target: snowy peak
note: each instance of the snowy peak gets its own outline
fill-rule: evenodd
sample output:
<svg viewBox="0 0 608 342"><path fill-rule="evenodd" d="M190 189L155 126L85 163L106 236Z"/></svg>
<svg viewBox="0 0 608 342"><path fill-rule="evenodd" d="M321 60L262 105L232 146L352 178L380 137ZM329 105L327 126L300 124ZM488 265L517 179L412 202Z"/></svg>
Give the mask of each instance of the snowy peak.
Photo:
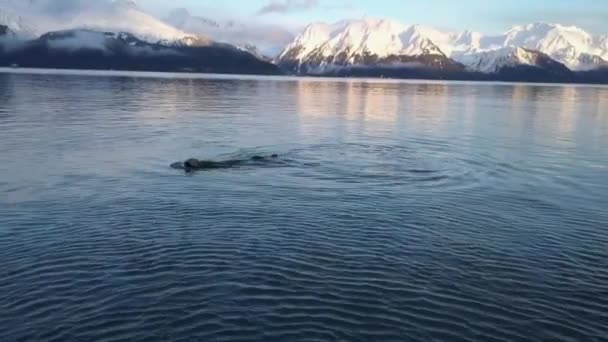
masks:
<svg viewBox="0 0 608 342"><path fill-rule="evenodd" d="M588 67L580 62L587 59L581 59L581 55L599 55L603 53L600 48L594 44L594 37L590 34L579 28L572 26L565 26L557 24L541 23L535 23L523 26L515 26L504 35L503 47L522 47L542 51L558 61L563 63L573 69L585 68Z"/></svg>
<svg viewBox="0 0 608 342"><path fill-rule="evenodd" d="M141 39L152 43L200 44L205 40L167 24L147 13L138 7L135 1L125 0L72 1L63 6L57 6L57 0L30 0L26 1L0 0L0 24L5 25L22 38L31 39L42 35L47 32L77 29L85 29L116 32L129 32Z"/></svg>
<svg viewBox="0 0 608 342"><path fill-rule="evenodd" d="M373 55L381 58L391 56L418 56L429 55L444 56L478 70L493 72L508 64L519 63L529 65L531 51L539 52L573 70L589 70L605 65L608 60L608 35L595 36L577 27L546 23L537 23L515 26L502 35L484 35L475 31L449 32L422 25L407 26L393 20L379 19L344 20L333 24L316 23L310 25L288 45L278 57L279 63L300 64L319 62L321 56L325 62L331 62L330 56L348 56L346 63L353 63L362 55ZM497 64L491 65L491 60Z"/></svg>
<svg viewBox="0 0 608 342"><path fill-rule="evenodd" d="M337 22L333 24L318 23L309 25L283 51L278 58L278 63L300 72L303 66L317 69L325 67L362 65L367 65L373 62L378 63L385 63L389 61L400 62L409 62L413 59L404 57L426 57L424 64L431 62L438 65L442 64L438 59L447 59L446 55L432 40L433 33L422 26L406 26L394 20L382 19L362 19Z"/></svg>
<svg viewBox="0 0 608 342"><path fill-rule="evenodd" d="M571 43L582 43L586 44L591 43L592 37L589 33L575 26L566 26L558 24L540 22L526 25L519 25L513 27L505 33L506 37L505 45L524 45L536 43L539 41L543 42L548 39L559 38Z"/></svg>
<svg viewBox="0 0 608 342"><path fill-rule="evenodd" d="M78 50L82 49L108 51L113 47L120 46L121 50L127 47L132 49L144 47L143 51L150 52L154 50L159 51L175 49L186 48L194 44L175 43L170 45L161 42L153 43L143 40L136 36L128 32L104 31L84 29L70 29L72 30L55 31L46 33L36 40L37 43L43 42L48 46L55 49Z"/></svg>
<svg viewBox="0 0 608 342"><path fill-rule="evenodd" d="M72 22L70 26L87 28L105 31L111 31L130 32L143 40L150 42L184 42L187 44L198 40L196 36L175 28L159 20L139 9L133 1L125 0L117 0L110 3L110 5L95 11L87 10L81 12L72 18Z"/></svg>
<svg viewBox="0 0 608 342"><path fill-rule="evenodd" d="M298 60L303 60L308 55L319 48L329 40L331 39L332 33L340 28L339 24L330 25L323 23L315 23L307 25L302 33L295 37L292 43L287 46L279 56L279 60L283 59Z"/></svg>
<svg viewBox="0 0 608 342"><path fill-rule="evenodd" d="M447 42L445 40L443 41L451 46L445 50L449 50L451 55L455 51L463 51L472 52L479 51L481 47L483 36L481 33L476 32L467 30L457 34L451 36Z"/></svg>
<svg viewBox="0 0 608 342"><path fill-rule="evenodd" d="M405 55L438 55L445 56L444 52L431 40L437 35L432 31L422 26L415 25L417 26L412 26L406 29L400 36L402 47L401 51L398 53Z"/></svg>
<svg viewBox="0 0 608 342"><path fill-rule="evenodd" d="M367 53L385 56L401 49L402 47L399 35L402 31L402 27L398 23L380 20L368 20L364 21L356 21L349 24L323 44L323 56L335 55L349 51L351 55Z"/></svg>

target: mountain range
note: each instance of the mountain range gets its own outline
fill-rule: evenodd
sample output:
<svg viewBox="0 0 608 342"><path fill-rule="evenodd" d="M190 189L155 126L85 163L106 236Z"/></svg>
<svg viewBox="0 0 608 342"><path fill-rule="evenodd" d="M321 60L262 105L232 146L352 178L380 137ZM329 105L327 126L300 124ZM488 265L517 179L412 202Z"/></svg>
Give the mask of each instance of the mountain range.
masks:
<svg viewBox="0 0 608 342"><path fill-rule="evenodd" d="M0 0L0 65L18 65L24 67L103 69L154 71L264 74L281 74L278 67L230 44L215 41L206 36L183 31L145 12L134 1L126 0L72 1L58 12L55 0Z"/></svg>
<svg viewBox="0 0 608 342"><path fill-rule="evenodd" d="M593 35L577 27L543 23L514 26L503 34L489 35L471 31L453 32L422 25L406 25L394 20L369 18L340 21L336 23L312 23L295 34L276 25L262 24L245 20L219 20L193 15L185 9L176 9L160 19L142 10L133 0L71 0L58 9L56 0L0 0L0 65L14 65L40 67L248 73L277 74L281 73L314 75L489 80L558 82L608 82L608 35Z"/></svg>
<svg viewBox="0 0 608 342"><path fill-rule="evenodd" d="M608 64L608 36L594 36L578 28L546 23L539 23L514 27L502 35L486 36L474 31L449 32L422 25L404 25L396 21L383 19L362 19L341 21L333 24L317 23L309 25L284 50L277 59L278 63L295 72L308 72L323 73L328 69L333 70L337 67L347 67L355 65L385 64L397 60L402 60L404 56L417 59L421 65L429 66L428 61L441 62L441 66L449 65L448 59L461 65L465 71L488 73L494 73L505 67L522 65L543 67L535 62L544 61L548 57L573 71L588 70L599 68Z"/></svg>

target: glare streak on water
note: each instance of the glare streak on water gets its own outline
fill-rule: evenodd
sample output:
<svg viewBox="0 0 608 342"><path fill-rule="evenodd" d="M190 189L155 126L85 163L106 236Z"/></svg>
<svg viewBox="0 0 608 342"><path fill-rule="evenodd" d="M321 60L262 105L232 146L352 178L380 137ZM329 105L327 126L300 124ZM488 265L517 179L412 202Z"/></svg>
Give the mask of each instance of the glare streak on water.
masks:
<svg viewBox="0 0 608 342"><path fill-rule="evenodd" d="M25 71L0 75L0 341L604 341L608 338L608 89L600 87L280 78L121 73ZM216 159L241 159L279 153L278 163L248 163L240 167L185 175L168 167L170 163L192 157Z"/></svg>

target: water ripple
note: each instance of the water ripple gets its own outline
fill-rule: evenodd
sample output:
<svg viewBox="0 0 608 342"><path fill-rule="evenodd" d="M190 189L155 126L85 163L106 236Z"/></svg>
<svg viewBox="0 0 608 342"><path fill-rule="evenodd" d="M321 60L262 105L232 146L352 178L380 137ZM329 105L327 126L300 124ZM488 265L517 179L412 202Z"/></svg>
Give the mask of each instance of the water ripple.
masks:
<svg viewBox="0 0 608 342"><path fill-rule="evenodd" d="M513 86L264 80L200 79L26 75L0 75L0 124L3 139L0 148L0 274L0 341L9 341L577 341L605 341L608 334L608 185L601 165L607 165L608 121L595 104L607 95L604 89ZM188 176L167 167L170 162L193 157L223 160L278 153L282 163L196 173ZM575 112L564 113L560 102L569 91L579 92Z"/></svg>

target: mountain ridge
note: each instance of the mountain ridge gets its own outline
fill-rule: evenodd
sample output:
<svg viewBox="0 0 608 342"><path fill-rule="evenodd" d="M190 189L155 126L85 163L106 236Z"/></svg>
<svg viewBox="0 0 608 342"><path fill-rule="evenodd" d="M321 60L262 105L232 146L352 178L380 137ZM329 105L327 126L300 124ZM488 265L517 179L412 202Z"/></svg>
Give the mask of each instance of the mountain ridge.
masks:
<svg viewBox="0 0 608 342"><path fill-rule="evenodd" d="M594 36L577 27L557 24L539 23L515 26L501 35L488 36L472 31L452 32L439 30L425 25L404 25L394 20L367 18L368 19L344 20L332 24L322 23L310 23L282 52L277 59L278 65L289 65L293 70L293 65L306 65L309 70L316 63L318 67L324 65L335 56L349 54L352 61L358 60L357 55L370 54L382 57L392 55L413 56L432 53L448 57L454 61L462 64L472 71L484 72L497 71L494 67L475 68L476 60L481 56L487 57L494 53L507 50L519 52L520 57L524 54L521 49L541 53L566 66L573 71L588 70L604 65L608 57L608 36ZM423 44L433 47L432 51L424 51ZM325 64L320 64L318 56L324 56Z"/></svg>
<svg viewBox="0 0 608 342"><path fill-rule="evenodd" d="M277 75L281 74L280 70L274 65L259 59L249 53L226 44L218 44L192 45L152 43L142 40L129 32L108 32L85 29L75 29L49 32L33 40L0 40L0 65L5 66L17 65L21 67L36 68L152 71L177 72L221 73Z"/></svg>

